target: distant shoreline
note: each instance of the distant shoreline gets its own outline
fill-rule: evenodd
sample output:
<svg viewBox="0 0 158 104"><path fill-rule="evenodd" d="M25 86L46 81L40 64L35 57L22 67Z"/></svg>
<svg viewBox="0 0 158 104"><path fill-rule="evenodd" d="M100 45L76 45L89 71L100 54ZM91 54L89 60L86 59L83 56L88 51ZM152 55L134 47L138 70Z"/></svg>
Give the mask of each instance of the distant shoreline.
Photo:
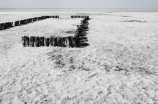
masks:
<svg viewBox="0 0 158 104"><path fill-rule="evenodd" d="M10 13L10 11L13 12L18 12L20 11L25 12L29 11L27 12L37 12L35 11L39 12L39 11L43 12L47 11L46 12L50 11L48 12L56 11L60 12L61 10L61 12L65 11L63 12L69 11L69 12L73 11L72 12L77 10L77 11L81 12L85 11L86 12L158 12L158 8L0 8L0 12L6 11L5 12L9 11Z"/></svg>

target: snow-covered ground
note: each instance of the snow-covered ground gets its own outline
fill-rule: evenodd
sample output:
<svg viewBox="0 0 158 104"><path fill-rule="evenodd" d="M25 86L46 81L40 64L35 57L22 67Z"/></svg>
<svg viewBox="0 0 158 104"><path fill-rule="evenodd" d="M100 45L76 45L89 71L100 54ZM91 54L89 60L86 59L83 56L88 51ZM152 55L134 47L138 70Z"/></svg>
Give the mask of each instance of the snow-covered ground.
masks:
<svg viewBox="0 0 158 104"><path fill-rule="evenodd" d="M40 21L26 25L15 27L0 31L0 104L74 104L125 104L158 104L158 19L158 12L105 12L97 10L92 12L88 11L84 12L75 11L67 12L59 12L59 9L55 12L20 12L4 11L0 10L0 22L6 22L33 17L47 15L59 15L61 19L53 19L53 18ZM34 47L23 47L21 39L22 36L63 36L72 35L73 31L77 28L76 25L80 24L81 19L71 19L70 15L89 15L91 19L89 22L89 31L87 31L87 35L89 46L82 48L72 48L50 47L42 47L38 48Z"/></svg>

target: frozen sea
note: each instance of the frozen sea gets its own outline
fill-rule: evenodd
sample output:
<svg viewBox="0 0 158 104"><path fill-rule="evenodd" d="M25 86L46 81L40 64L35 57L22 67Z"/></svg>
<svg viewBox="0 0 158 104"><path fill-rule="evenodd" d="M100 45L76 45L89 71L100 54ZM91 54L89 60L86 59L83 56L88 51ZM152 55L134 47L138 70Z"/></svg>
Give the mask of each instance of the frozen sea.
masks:
<svg viewBox="0 0 158 104"><path fill-rule="evenodd" d="M19 26L4 30L0 30L0 104L157 104L158 102L158 9L0 9L0 23L7 22L13 22L17 20L46 15L59 15L60 19L54 19L52 18L36 22L21 26ZM70 15L89 15L91 19L89 21L89 29L87 32L87 42L89 46L78 48L71 48L67 47L63 48L59 47L23 47L21 36L60 36L71 35L66 31L74 31L80 23L81 18L71 19Z"/></svg>

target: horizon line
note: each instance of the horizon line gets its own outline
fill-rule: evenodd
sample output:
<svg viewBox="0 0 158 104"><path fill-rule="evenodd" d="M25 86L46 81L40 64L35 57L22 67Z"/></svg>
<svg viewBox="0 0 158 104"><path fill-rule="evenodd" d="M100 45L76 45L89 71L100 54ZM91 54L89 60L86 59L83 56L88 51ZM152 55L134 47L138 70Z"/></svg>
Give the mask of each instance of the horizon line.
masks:
<svg viewBox="0 0 158 104"><path fill-rule="evenodd" d="M1 9L158 9L158 8L0 8Z"/></svg>

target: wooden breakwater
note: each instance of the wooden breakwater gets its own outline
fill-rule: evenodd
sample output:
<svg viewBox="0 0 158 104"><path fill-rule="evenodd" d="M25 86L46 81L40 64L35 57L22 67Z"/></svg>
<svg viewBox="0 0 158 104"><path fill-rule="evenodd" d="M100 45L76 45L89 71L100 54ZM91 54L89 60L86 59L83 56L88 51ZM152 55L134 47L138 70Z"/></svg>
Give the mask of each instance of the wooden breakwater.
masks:
<svg viewBox="0 0 158 104"><path fill-rule="evenodd" d="M17 26L25 25L31 23L42 20L50 18L59 18L59 16L41 16L39 17L35 17L26 19L18 20L14 22L10 22L0 23L0 30L2 30L10 28Z"/></svg>
<svg viewBox="0 0 158 104"><path fill-rule="evenodd" d="M54 36L49 37L31 36L32 37L24 36L22 38L22 42L24 47L42 47L46 46L49 47L47 46L63 47L79 47L81 46L81 42L84 43L83 37L86 37L86 32L88 29L88 23L89 25L88 21L90 20L89 17L89 16L85 17L84 16L83 21L82 19L80 25L77 25L77 28L75 32L74 36L62 37L52 37Z"/></svg>

